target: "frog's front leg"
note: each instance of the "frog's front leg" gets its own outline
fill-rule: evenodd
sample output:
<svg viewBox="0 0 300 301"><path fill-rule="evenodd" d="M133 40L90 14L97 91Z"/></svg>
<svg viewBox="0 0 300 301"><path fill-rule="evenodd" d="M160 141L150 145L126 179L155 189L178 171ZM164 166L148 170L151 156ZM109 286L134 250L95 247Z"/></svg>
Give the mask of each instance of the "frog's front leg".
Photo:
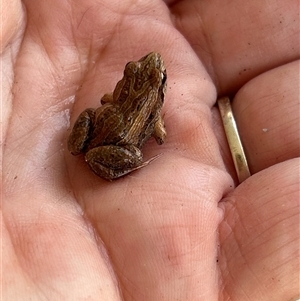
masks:
<svg viewBox="0 0 300 301"><path fill-rule="evenodd" d="M75 123L71 133L68 139L68 150L74 155L78 155L83 152L87 144L89 137L90 132L91 134L91 129L94 123L95 115L95 110L93 109L87 109L81 113L77 119Z"/></svg>
<svg viewBox="0 0 300 301"><path fill-rule="evenodd" d="M106 93L106 95L105 93L101 99L101 104L104 105L104 104L113 102L113 93Z"/></svg>
<svg viewBox="0 0 300 301"><path fill-rule="evenodd" d="M166 136L167 135L164 123L163 118L159 115L158 119L155 124L154 127L154 131L153 135L157 143L158 144L160 145L164 143Z"/></svg>
<svg viewBox="0 0 300 301"><path fill-rule="evenodd" d="M135 170L143 167L148 164L151 160L142 163L143 157L141 150L136 147L132 145L121 146L109 145L105 146L100 146L92 149L85 154L85 159L91 168L97 175L110 181L125 175Z"/></svg>

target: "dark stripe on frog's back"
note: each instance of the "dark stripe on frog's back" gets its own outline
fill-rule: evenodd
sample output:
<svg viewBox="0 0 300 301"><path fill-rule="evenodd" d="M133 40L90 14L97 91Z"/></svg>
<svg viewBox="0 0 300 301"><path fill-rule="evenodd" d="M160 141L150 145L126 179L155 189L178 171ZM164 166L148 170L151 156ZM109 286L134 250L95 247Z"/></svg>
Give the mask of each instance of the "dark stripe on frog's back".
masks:
<svg viewBox="0 0 300 301"><path fill-rule="evenodd" d="M152 84L150 80L142 82L142 86L137 87L140 89L135 90L131 87L130 93L131 99L127 98L124 102L120 104L120 111L123 113L124 121L127 121L127 132L125 136L117 145L128 144L132 144L140 148L152 135L154 129L154 125L157 120L158 114L160 114L160 110L161 106L160 101L154 100L149 103L149 99L152 98L157 97L158 93L157 89L154 89Z"/></svg>

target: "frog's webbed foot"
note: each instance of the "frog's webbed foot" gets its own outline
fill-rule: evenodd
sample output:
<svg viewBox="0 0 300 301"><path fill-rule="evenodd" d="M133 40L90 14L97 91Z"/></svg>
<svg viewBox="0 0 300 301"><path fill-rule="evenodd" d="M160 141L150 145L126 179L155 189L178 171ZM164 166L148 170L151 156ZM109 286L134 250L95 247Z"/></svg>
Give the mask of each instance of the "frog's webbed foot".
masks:
<svg viewBox="0 0 300 301"><path fill-rule="evenodd" d="M147 161L143 162L143 156L141 150L134 146L133 145L123 146L105 145L107 146L101 146L92 149L85 154L85 159L93 171L99 176L107 180L111 181L118 178L123 176L133 171L141 168L149 164L155 157Z"/></svg>
<svg viewBox="0 0 300 301"><path fill-rule="evenodd" d="M72 130L68 139L68 150L74 155L78 155L83 152L86 146L89 135L90 131L91 133L91 128L94 122L95 114L95 110L93 109L87 109L81 113L77 119Z"/></svg>

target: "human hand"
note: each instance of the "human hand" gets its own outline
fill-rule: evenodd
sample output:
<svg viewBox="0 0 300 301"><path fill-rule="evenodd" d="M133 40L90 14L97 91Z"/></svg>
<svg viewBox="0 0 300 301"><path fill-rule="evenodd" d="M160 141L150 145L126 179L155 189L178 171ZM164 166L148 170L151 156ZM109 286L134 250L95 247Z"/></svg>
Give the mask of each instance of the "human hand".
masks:
<svg viewBox="0 0 300 301"><path fill-rule="evenodd" d="M5 14L2 37L3 121L3 217L2 221L3 263L3 300L82 300L181 300L293 300L298 293L299 251L299 162L298 79L299 53L297 19L297 1L288 0L281 8L262 1L221 3L214 1L185 1L169 2L169 8L161 1L32 1L8 2L1 8ZM97 107L102 94L112 91L121 76L126 61L138 59L150 51L160 51L165 61L168 74L168 89L163 113L168 133L166 143L160 147L150 140L143 149L146 159L158 153L164 154L146 167L112 183L106 182L93 174L82 158L73 158L66 149L70 115L72 125L79 113L87 107ZM238 186L218 111L214 106L217 95L234 94L233 108L253 176Z"/></svg>

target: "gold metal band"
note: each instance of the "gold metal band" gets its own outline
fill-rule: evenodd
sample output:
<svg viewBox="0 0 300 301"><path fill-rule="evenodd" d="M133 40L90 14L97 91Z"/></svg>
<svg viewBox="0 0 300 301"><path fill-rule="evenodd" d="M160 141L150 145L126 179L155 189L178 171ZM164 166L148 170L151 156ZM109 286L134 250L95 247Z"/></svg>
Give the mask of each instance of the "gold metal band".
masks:
<svg viewBox="0 0 300 301"><path fill-rule="evenodd" d="M227 139L233 160L237 175L240 183L246 180L251 175L249 169L246 157L243 148L239 135L235 120L232 111L229 97L223 97L218 100L218 104L222 119Z"/></svg>

